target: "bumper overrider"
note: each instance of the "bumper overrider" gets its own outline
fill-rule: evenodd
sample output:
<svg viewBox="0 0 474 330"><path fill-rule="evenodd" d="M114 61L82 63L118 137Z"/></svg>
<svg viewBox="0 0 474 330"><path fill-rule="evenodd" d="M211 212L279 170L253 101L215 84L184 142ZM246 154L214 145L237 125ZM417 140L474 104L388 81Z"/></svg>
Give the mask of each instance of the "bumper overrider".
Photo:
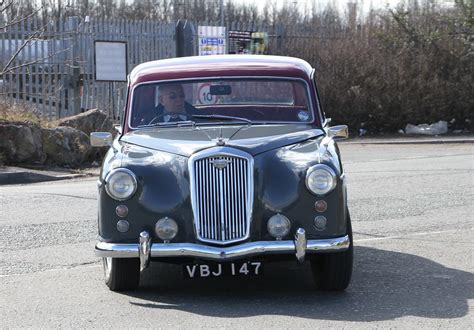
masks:
<svg viewBox="0 0 474 330"><path fill-rule="evenodd" d="M245 243L228 247L217 247L191 243L151 243L151 236L147 231L140 232L139 243L135 244L124 244L100 242L96 244L95 253L96 257L129 258L140 258L141 270L145 269L149 264L151 258L182 257L190 257L209 260L220 261L226 261L264 255L285 254L290 254L294 253L298 261L303 262L307 253L322 253L343 251L348 249L350 244L350 240L348 235L335 238L311 240L307 240L304 228L299 228L296 232L294 240L258 241Z"/></svg>

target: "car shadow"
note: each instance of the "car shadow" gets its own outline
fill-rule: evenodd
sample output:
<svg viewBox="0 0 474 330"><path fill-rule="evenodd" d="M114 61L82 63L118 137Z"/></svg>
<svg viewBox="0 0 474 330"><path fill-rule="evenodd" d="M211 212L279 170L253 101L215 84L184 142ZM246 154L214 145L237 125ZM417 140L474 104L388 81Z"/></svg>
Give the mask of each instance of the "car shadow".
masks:
<svg viewBox="0 0 474 330"><path fill-rule="evenodd" d="M285 315L313 319L356 321L370 321L394 319L403 316L411 315L428 318L456 318L465 316L468 312L468 300L473 298L474 275L471 273L449 268L425 258L408 254L365 247L356 247L354 270L351 284L345 292L319 292L314 289L309 263L300 265L295 262L288 262L265 264L264 276L249 278L225 278L197 280L184 280L180 266L158 263L154 263L143 273L139 291L123 293L132 298L130 304L136 306L160 309L178 310L206 316L236 318L260 315Z"/></svg>

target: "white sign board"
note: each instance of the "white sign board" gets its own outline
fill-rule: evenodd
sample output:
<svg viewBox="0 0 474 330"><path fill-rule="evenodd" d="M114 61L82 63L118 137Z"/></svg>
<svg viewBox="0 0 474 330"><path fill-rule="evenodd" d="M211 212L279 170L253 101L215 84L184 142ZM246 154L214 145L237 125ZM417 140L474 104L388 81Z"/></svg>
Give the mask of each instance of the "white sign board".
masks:
<svg viewBox="0 0 474 330"><path fill-rule="evenodd" d="M226 54L226 27L212 26L198 26L199 46L199 55L219 55Z"/></svg>
<svg viewBox="0 0 474 330"><path fill-rule="evenodd" d="M127 46L126 42L108 41L95 41L95 80L100 81L127 81Z"/></svg>

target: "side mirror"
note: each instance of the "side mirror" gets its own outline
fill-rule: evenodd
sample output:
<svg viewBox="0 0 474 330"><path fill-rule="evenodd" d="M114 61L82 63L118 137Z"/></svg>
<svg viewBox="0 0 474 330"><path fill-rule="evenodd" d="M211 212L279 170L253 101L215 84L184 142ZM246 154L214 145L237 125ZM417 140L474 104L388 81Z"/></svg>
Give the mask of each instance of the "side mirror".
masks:
<svg viewBox="0 0 474 330"><path fill-rule="evenodd" d="M119 134L121 135L122 133L122 126L120 125L114 125L114 128L118 133Z"/></svg>
<svg viewBox="0 0 474 330"><path fill-rule="evenodd" d="M349 138L348 137L349 135L348 130L348 126L346 125L336 125L338 126L329 127L328 130L328 136L336 140Z"/></svg>
<svg viewBox="0 0 474 330"><path fill-rule="evenodd" d="M108 132L93 132L91 133L90 134L90 142L92 147L96 147L111 146L112 144L112 134Z"/></svg>

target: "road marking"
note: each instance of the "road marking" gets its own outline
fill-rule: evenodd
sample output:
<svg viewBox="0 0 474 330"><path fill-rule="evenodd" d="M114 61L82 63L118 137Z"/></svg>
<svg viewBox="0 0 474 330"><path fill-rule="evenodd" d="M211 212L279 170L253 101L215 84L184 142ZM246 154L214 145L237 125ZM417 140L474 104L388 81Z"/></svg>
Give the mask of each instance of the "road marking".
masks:
<svg viewBox="0 0 474 330"><path fill-rule="evenodd" d="M464 231L467 229L455 229L451 230L438 231L426 232L422 232L407 234L394 236L380 237L361 239L354 240L354 242L361 242L376 241L393 239L397 239L404 238L412 236L421 236L437 234L451 233L454 232ZM470 228L467 230L473 230L474 228Z"/></svg>
<svg viewBox="0 0 474 330"><path fill-rule="evenodd" d="M446 154L442 155L420 156L409 156L401 158L388 158L374 159L363 161L354 161L348 160L343 163L345 164L363 164L375 162L385 162L414 160L427 159L433 159L451 157L458 157L471 156L473 155L469 153L467 154Z"/></svg>

